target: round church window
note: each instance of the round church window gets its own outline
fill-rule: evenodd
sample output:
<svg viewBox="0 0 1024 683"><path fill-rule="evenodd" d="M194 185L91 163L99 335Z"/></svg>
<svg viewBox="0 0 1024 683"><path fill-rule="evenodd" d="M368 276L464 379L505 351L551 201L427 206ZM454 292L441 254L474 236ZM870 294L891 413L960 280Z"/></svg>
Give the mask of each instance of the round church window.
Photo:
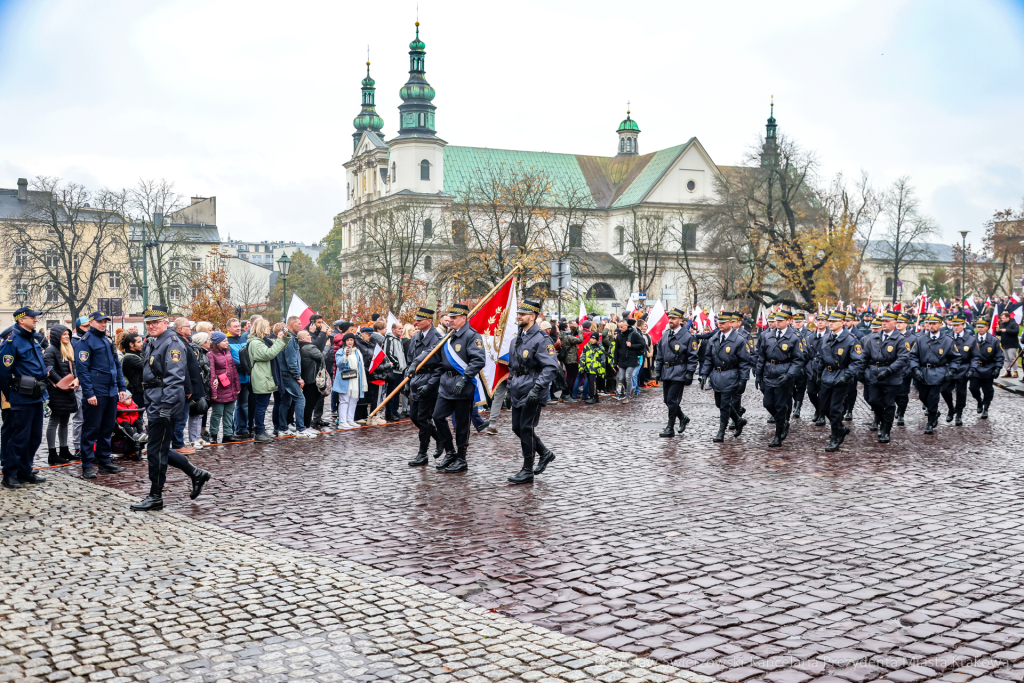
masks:
<svg viewBox="0 0 1024 683"><path fill-rule="evenodd" d="M686 186L687 190L691 192L695 191L696 187L696 184L694 180L689 180L686 184Z"/></svg>

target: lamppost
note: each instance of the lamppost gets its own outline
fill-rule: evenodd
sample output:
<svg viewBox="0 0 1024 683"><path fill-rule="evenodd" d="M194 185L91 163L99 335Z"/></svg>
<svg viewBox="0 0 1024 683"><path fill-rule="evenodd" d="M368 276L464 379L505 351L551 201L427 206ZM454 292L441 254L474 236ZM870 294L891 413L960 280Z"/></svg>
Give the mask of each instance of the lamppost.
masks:
<svg viewBox="0 0 1024 683"><path fill-rule="evenodd" d="M19 307L23 306L27 303L28 295L23 288L19 288L16 294L16 299L20 306Z"/></svg>
<svg viewBox="0 0 1024 683"><path fill-rule="evenodd" d="M291 259L284 252L281 257L277 262L281 279L282 277L282 315L285 322L287 322L287 309L288 305L286 295L287 279L290 267Z"/></svg>
<svg viewBox="0 0 1024 683"><path fill-rule="evenodd" d="M962 274L960 292L961 303L967 297L966 290L966 237L969 231L959 231L963 239L961 256L962 264Z"/></svg>

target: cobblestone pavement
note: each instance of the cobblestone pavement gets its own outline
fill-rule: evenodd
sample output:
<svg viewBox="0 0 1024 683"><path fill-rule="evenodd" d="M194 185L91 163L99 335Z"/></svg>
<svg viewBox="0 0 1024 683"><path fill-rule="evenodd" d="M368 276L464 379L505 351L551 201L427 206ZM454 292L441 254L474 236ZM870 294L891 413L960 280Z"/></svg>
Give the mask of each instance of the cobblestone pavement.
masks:
<svg viewBox="0 0 1024 683"><path fill-rule="evenodd" d="M892 445L879 445L868 428L869 410L859 402L853 432L838 453L823 453L828 431L798 420L783 449L767 449L771 428L754 392L745 398L751 423L740 437L712 444L717 418L710 392L687 389L684 409L694 419L683 437L658 439L664 409L655 391L628 405L555 405L544 412L539 431L558 458L533 485L509 487L504 478L518 470L518 446L504 421L500 437L472 436L469 473L452 476L406 466L416 443L407 424L323 436L313 441L281 440L264 447L243 444L203 450L195 459L217 476L200 499L189 502L176 478L173 508L187 515L302 550L345 557L420 582L527 622L729 681L959 681L1024 680L1024 600L1020 418L1023 399L1001 391L986 422L969 409L964 428L941 425L936 436L924 436L920 405L912 401L907 428L895 428ZM147 489L142 463L99 481L140 495Z"/></svg>
<svg viewBox="0 0 1024 683"><path fill-rule="evenodd" d="M131 496L56 473L46 484L0 496L0 681L36 682L222 681L309 682L350 681L411 681L488 683L492 681L638 683L684 679L701 683L712 679L507 618L416 582L340 558L297 551L171 513L130 513Z"/></svg>

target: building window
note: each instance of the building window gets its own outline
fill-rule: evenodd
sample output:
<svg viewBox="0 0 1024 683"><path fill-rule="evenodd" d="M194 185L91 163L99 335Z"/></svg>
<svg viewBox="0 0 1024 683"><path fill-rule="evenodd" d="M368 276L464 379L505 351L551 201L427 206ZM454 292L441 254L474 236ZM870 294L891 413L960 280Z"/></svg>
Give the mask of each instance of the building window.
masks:
<svg viewBox="0 0 1024 683"><path fill-rule="evenodd" d="M60 301L59 294L55 283L47 283L45 290L46 303L56 303Z"/></svg>
<svg viewBox="0 0 1024 683"><path fill-rule="evenodd" d="M885 296L892 296L893 292L893 278L887 277L885 281Z"/></svg>
<svg viewBox="0 0 1024 683"><path fill-rule="evenodd" d="M169 261L168 266L169 270L179 270L181 267L180 260L174 259Z"/></svg>
<svg viewBox="0 0 1024 683"><path fill-rule="evenodd" d="M428 239L432 238L432 222L430 218L426 218L423 223L423 235L424 239Z"/></svg>
<svg viewBox="0 0 1024 683"><path fill-rule="evenodd" d="M625 151L625 138L620 138L620 148L619 152L622 153Z"/></svg>
<svg viewBox="0 0 1024 683"><path fill-rule="evenodd" d="M240 253L239 256L240 259L244 260L248 260L248 255L244 253Z"/></svg>
<svg viewBox="0 0 1024 683"><path fill-rule="evenodd" d="M44 264L46 268L57 268L59 265L59 256L57 252L53 250L48 250L44 257Z"/></svg>
<svg viewBox="0 0 1024 683"><path fill-rule="evenodd" d="M422 160L420 165L421 175L421 180L430 180L430 163L426 160Z"/></svg>
<svg viewBox="0 0 1024 683"><path fill-rule="evenodd" d="M524 223L512 223L510 226L511 230L510 239L512 246L522 247L526 246L526 231Z"/></svg>
<svg viewBox="0 0 1024 683"><path fill-rule="evenodd" d="M432 272L432 257L428 255L424 257L423 265L425 272Z"/></svg>
<svg viewBox="0 0 1024 683"><path fill-rule="evenodd" d="M613 288L609 285L607 283L599 282L590 287L586 295L586 299L615 299L615 294Z"/></svg>
<svg viewBox="0 0 1024 683"><path fill-rule="evenodd" d="M396 182L396 178L397 170L396 163L392 162L390 175L389 182L393 184Z"/></svg>
<svg viewBox="0 0 1024 683"><path fill-rule="evenodd" d="M690 192L694 192L696 189L696 182L693 180L689 180L686 184L686 189Z"/></svg>
<svg viewBox="0 0 1024 683"><path fill-rule="evenodd" d="M568 230L569 248L582 248L583 242L582 226L578 225L570 225Z"/></svg>
<svg viewBox="0 0 1024 683"><path fill-rule="evenodd" d="M142 300L142 289L140 286L134 285L129 287L129 296L131 300Z"/></svg>
<svg viewBox="0 0 1024 683"><path fill-rule="evenodd" d="M169 288L169 298L173 301L177 301L181 299L181 291L180 287L173 286Z"/></svg>
<svg viewBox="0 0 1024 683"><path fill-rule="evenodd" d="M683 250L690 251L695 251L697 248L697 226L694 224L682 224L681 239L681 245Z"/></svg>
<svg viewBox="0 0 1024 683"><path fill-rule="evenodd" d="M191 267L193 271L197 271L201 269L203 264L202 258L193 257L191 261Z"/></svg>
<svg viewBox="0 0 1024 683"><path fill-rule="evenodd" d="M14 267L22 267L20 268L28 267L29 261L28 249L25 247L16 247L14 250Z"/></svg>
<svg viewBox="0 0 1024 683"><path fill-rule="evenodd" d="M620 255L624 253L624 227L620 226L615 227L616 233L617 252L616 253Z"/></svg>
<svg viewBox="0 0 1024 683"><path fill-rule="evenodd" d="M628 152L632 152L632 138L626 138L626 151Z"/></svg>
<svg viewBox="0 0 1024 683"><path fill-rule="evenodd" d="M121 286L121 279L119 274L111 271L108 275L108 288L114 290L119 290Z"/></svg>

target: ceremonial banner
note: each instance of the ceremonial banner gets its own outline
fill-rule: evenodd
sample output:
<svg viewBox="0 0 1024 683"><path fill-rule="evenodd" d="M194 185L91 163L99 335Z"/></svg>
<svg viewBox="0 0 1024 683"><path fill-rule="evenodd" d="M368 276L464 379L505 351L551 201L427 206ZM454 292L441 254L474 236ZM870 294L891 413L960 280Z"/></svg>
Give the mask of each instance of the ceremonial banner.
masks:
<svg viewBox="0 0 1024 683"><path fill-rule="evenodd" d="M667 326L667 317L665 309L659 298L656 302L648 318L648 333L656 345L663 336L663 333Z"/></svg>
<svg viewBox="0 0 1024 683"><path fill-rule="evenodd" d="M481 373L483 380L482 385L488 396L493 395L494 390L507 379L509 347L517 332L516 316L517 304L515 279L513 276L486 301L482 303L478 312L469 320L469 324L482 335L486 357L486 365Z"/></svg>

